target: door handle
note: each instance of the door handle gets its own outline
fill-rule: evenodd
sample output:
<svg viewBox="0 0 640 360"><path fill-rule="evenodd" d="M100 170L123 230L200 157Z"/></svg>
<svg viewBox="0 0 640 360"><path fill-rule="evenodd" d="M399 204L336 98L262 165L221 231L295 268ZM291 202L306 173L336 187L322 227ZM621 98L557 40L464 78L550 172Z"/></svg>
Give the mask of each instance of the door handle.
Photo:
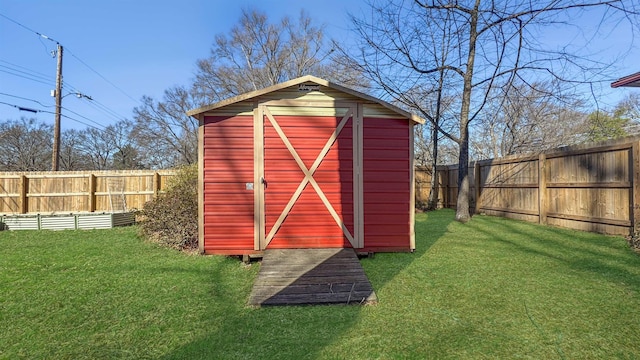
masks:
<svg viewBox="0 0 640 360"><path fill-rule="evenodd" d="M264 186L265 190L268 186L268 184L265 178L263 177L262 176L260 180L261 182Z"/></svg>

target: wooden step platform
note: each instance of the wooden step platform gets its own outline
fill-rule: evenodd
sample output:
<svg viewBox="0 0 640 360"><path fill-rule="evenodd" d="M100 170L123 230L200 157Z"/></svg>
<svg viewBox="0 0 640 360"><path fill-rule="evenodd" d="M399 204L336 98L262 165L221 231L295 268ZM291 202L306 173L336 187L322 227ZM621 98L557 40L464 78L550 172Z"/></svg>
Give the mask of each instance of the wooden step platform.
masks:
<svg viewBox="0 0 640 360"><path fill-rule="evenodd" d="M341 304L363 304L376 302L377 298L354 250L350 249L333 248L329 249L269 249L265 251L260 271L255 281L249 300L249 305L261 306L266 305Z"/></svg>

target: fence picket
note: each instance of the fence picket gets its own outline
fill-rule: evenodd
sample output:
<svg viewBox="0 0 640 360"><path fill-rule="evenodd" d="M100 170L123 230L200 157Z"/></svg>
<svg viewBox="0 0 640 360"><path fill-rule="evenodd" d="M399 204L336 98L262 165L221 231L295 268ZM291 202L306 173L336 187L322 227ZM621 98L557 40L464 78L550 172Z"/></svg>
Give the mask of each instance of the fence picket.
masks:
<svg viewBox="0 0 640 360"><path fill-rule="evenodd" d="M147 171L135 171L91 171L61 172L0 172L0 214L55 213L100 212L111 212L109 179L113 179L122 184L122 189L118 191L118 196L122 196L122 201L127 203L127 209L141 209L145 202L151 200L166 188L166 180L176 174L171 170Z"/></svg>
<svg viewBox="0 0 640 360"><path fill-rule="evenodd" d="M477 212L581 230L619 235L627 235L640 232L640 137L632 137L603 143L570 147L533 156L510 157L501 159L485 160L470 164L470 178L475 179L471 189L470 210ZM455 208L457 195L457 165L438 166L434 176L444 180L438 183L439 201L444 207ZM416 203L424 203L429 195L430 171L418 167L416 177L422 184L416 188Z"/></svg>

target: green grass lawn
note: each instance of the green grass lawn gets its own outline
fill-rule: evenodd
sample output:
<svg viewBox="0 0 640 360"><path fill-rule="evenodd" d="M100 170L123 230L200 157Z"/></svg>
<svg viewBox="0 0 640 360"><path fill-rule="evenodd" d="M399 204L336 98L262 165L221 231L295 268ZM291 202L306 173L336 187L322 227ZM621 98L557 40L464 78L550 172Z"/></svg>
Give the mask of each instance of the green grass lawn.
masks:
<svg viewBox="0 0 640 360"><path fill-rule="evenodd" d="M640 358L640 257L629 249L624 239L546 227L494 217L477 216L465 225L453 221L454 212L446 210L416 215L417 251L413 254L381 254L361 261L380 299L374 306L321 306L250 308L245 305L260 264L246 266L237 260L223 257L186 255L138 240L135 227L109 230L44 232L0 232L0 358L59 359L99 358L208 359L301 359L504 358L565 359Z"/></svg>

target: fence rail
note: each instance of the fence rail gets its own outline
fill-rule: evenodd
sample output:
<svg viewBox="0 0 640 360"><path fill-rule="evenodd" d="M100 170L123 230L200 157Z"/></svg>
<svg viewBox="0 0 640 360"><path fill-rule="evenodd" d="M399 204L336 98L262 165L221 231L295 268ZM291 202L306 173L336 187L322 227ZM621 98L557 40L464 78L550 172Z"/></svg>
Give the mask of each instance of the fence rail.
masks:
<svg viewBox="0 0 640 360"><path fill-rule="evenodd" d="M472 211L562 227L616 235L637 234L640 229L640 138L635 137L588 146L577 146L534 156L505 158L475 162L470 165L471 194L470 207ZM437 167L439 202L441 207L456 208L458 165ZM426 201L429 193L429 170L418 169L416 179L421 179L426 185L415 187L424 191L416 191L417 201Z"/></svg>
<svg viewBox="0 0 640 360"><path fill-rule="evenodd" d="M569 228L618 235L636 234L640 232L640 137L635 137L589 146L579 146L533 156L496 159L476 162L470 165L470 207L473 212L512 218ZM0 172L0 214L95 212L108 212L138 209L166 188L167 179L175 175L173 170L154 171L96 171L74 172ZM438 166L436 171L439 207L456 208L458 165ZM432 172L425 168L416 168L416 203L426 203L429 195Z"/></svg>
<svg viewBox="0 0 640 360"><path fill-rule="evenodd" d="M67 172L0 172L0 214L55 213L98 212L116 212L142 208L144 204L166 188L167 179L174 176L175 172L171 170L159 171L89 171Z"/></svg>

